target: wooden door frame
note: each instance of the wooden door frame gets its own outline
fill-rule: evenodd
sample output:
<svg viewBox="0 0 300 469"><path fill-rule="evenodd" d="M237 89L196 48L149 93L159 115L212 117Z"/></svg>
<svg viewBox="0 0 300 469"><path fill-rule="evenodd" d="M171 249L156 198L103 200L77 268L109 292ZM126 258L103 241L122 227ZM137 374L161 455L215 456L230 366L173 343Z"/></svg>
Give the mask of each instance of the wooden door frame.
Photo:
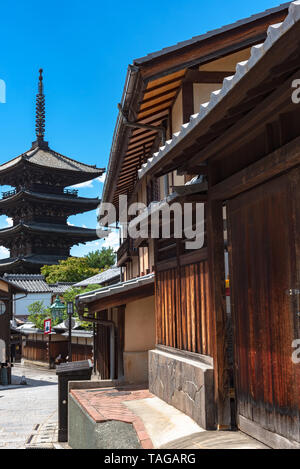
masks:
<svg viewBox="0 0 300 469"><path fill-rule="evenodd" d="M224 246L223 229L223 217L222 208L228 199L235 197L272 179L295 167L300 165L300 136L299 136L245 168L216 184L213 166L213 160L208 160L208 187L207 214L207 241L211 292L212 324L214 351L215 404L217 410L216 421L218 429L227 429L231 426L230 409L230 400L234 395L234 390L230 388L230 371L227 358L228 338L228 325L226 313L225 286Z"/></svg>

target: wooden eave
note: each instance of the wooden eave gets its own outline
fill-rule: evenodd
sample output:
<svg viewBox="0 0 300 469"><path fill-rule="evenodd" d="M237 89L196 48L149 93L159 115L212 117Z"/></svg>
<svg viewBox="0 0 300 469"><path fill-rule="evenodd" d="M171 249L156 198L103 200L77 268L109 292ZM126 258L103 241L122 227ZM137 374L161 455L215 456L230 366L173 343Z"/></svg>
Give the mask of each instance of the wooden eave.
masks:
<svg viewBox="0 0 300 469"><path fill-rule="evenodd" d="M275 24L283 21L288 11L287 5L284 9L270 14L251 22L242 25L211 37L205 40L195 44L193 43L167 54L163 54L155 58L151 58L147 61L142 63L141 73L144 79L153 79L164 74L174 73L179 69L191 67L202 64L215 59L254 45L264 40L266 36L266 32L269 25ZM139 60L135 61L139 65Z"/></svg>
<svg viewBox="0 0 300 469"><path fill-rule="evenodd" d="M25 191L21 191L16 194L10 197L5 198L0 200L0 215L1 213L5 214L8 209L12 209L18 207L23 203L35 204L39 204L43 203L49 204L49 203L53 206L63 206L66 213L72 214L76 214L83 213L87 211L95 210L100 204L100 199L87 199L80 197L75 197L69 196L64 194L57 198L53 197L47 197L48 193L44 195L39 193L35 195L34 193L29 193Z"/></svg>
<svg viewBox="0 0 300 469"><path fill-rule="evenodd" d="M210 158L222 158L222 154L231 143L236 147L242 139L250 138L249 129L252 125L252 135L257 130L259 125L266 125L267 119L271 119L274 111L278 105L278 99L283 107L288 105L292 107L291 94L291 84L294 79L299 78L300 50L300 26L299 22L288 31L267 51L262 59L256 63L207 115L154 165L146 173L148 177L160 176L176 169L194 174L196 169L201 169L201 165Z"/></svg>
<svg viewBox="0 0 300 469"><path fill-rule="evenodd" d="M204 41L191 45L139 64L140 82L139 100L132 111L136 117L135 122L160 127L168 119L174 102L184 82L189 81L197 83L215 83L224 77L225 71L199 73L197 69L200 65L225 56L259 43L265 39L268 26L281 21L286 17L287 7L261 18L212 37ZM119 143L120 154L115 176L117 180L111 180L112 188L106 191L118 210L119 195L131 195L136 192L140 184L137 175L137 171L157 149L160 135L152 130L137 129L127 128ZM176 163L170 169L177 169ZM196 166L193 173L197 173Z"/></svg>

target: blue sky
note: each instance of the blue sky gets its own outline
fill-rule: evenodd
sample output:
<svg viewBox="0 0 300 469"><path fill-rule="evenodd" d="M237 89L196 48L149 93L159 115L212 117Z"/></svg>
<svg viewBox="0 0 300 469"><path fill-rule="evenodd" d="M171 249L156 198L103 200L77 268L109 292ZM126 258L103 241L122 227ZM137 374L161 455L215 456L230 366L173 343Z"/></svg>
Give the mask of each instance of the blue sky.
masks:
<svg viewBox="0 0 300 469"><path fill-rule="evenodd" d="M198 0L146 1L124 1L106 2L99 0L87 0L83 2L75 0L46 1L28 0L16 0L12 2L2 2L0 37L1 50L0 63L0 79L5 80L7 88L7 103L0 105L0 164L29 149L34 138L34 112L39 68L43 67L46 99L46 138L52 149L86 163L103 167L107 165L113 131L117 114L117 104L120 100L128 64L134 59L250 15L278 5L279 2L269 0L248 2L216 0L212 2ZM94 228L97 221L95 211L69 218L69 223ZM90 197L101 196L103 184L98 180L80 189L80 195ZM72 248L72 255L81 255L100 247L103 241ZM7 225L6 216L0 218L0 229Z"/></svg>

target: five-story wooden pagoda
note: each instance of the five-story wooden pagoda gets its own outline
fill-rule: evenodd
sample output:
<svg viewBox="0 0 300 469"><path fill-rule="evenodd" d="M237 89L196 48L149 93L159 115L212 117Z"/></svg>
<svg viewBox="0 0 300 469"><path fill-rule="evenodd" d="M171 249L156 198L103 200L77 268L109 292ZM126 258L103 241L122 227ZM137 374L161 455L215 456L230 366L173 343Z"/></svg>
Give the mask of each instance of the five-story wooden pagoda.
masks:
<svg viewBox="0 0 300 469"><path fill-rule="evenodd" d="M0 184L13 186L14 190L3 193L0 202L0 215L6 215L14 220L12 226L0 230L0 244L10 250L10 257L0 260L0 275L5 272L11 272L38 273L41 266L46 264L50 265L55 264L61 259L66 259L70 254L70 248L76 244L97 240L96 230L68 225L67 220L69 216L95 209L101 201L97 198L86 198L78 197L78 191L65 188L102 176L104 169L82 163L62 155L49 148L48 143L44 140L45 124L45 99L43 91L43 83L42 70L40 70L39 83L39 88L36 101L36 134L37 138L30 150L0 166Z"/></svg>

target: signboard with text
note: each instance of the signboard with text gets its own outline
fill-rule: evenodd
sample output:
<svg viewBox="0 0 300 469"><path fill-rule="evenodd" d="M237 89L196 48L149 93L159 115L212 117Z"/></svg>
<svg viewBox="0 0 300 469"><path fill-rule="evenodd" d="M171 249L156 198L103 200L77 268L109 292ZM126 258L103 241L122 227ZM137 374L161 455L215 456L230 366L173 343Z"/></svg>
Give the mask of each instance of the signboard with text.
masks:
<svg viewBox="0 0 300 469"><path fill-rule="evenodd" d="M50 334L51 332L51 319L49 318L44 320L44 334Z"/></svg>

